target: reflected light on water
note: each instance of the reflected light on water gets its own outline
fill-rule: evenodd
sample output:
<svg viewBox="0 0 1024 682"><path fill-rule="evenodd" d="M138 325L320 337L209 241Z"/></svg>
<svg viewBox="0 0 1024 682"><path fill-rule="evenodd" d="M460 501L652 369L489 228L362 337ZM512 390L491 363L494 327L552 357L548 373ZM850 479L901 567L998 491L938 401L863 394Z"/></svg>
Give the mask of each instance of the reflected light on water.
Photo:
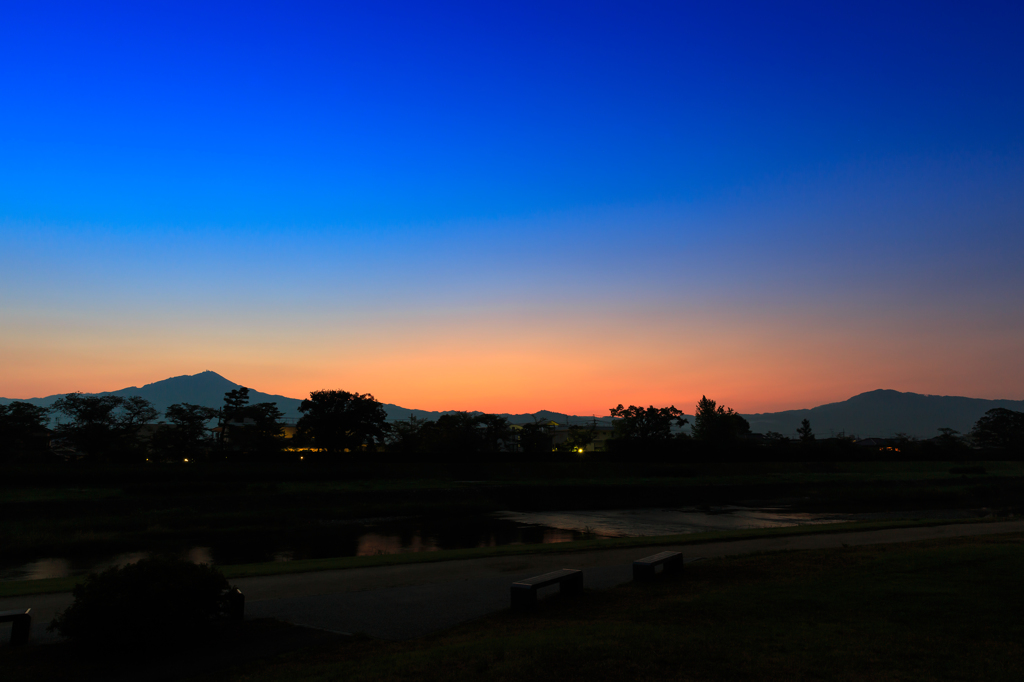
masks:
<svg viewBox="0 0 1024 682"><path fill-rule="evenodd" d="M88 562L86 567L67 558L46 558L4 570L0 570L0 581L13 580L35 580L71 577L89 572L98 573L111 568L120 568L151 556L150 552L131 552L118 554L108 559L95 562ZM184 556L194 563L213 563L211 547L193 547Z"/></svg>
<svg viewBox="0 0 1024 682"><path fill-rule="evenodd" d="M540 544L548 544L570 542L580 539L580 532L572 530L568 530L560 528L544 528L539 539ZM481 541L475 546L479 548L490 547L495 547L503 545L515 545L528 544L524 541L501 542L496 536L492 534L485 540ZM538 541L534 539L529 542L531 543Z"/></svg>
<svg viewBox="0 0 1024 682"><path fill-rule="evenodd" d="M62 558L45 558L0 573L0 580L32 580L69 577L73 574L70 560Z"/></svg>
<svg viewBox="0 0 1024 682"><path fill-rule="evenodd" d="M203 563L212 565L213 561L212 552L210 547L192 547L187 553L186 558L190 561L197 564Z"/></svg>
<svg viewBox="0 0 1024 682"><path fill-rule="evenodd" d="M388 524L329 525L313 540L323 541L321 545L296 543L290 538L257 538L240 547L194 546L178 554L196 563L223 564L297 560L344 556L367 556L534 543L563 543L590 538L670 535L734 529L764 528L861 520L886 520L904 518L967 518L981 513L969 510L937 510L857 514L839 513L802 513L781 509L759 509L734 506L711 507L535 512L508 511L453 520L400 519ZM137 551L110 556L46 557L16 566L0 567L0 581L64 578L126 565L150 556L149 552Z"/></svg>
<svg viewBox="0 0 1024 682"><path fill-rule="evenodd" d="M578 532L570 529L554 528L545 528L543 535L542 543L547 544L570 542L574 541L577 537Z"/></svg>
<svg viewBox="0 0 1024 682"><path fill-rule="evenodd" d="M92 570L96 572L100 572L108 569L114 567L120 568L129 564L135 563L150 556L149 552L133 552L120 554L107 561L96 564Z"/></svg>
<svg viewBox="0 0 1024 682"><path fill-rule="evenodd" d="M382 535L374 533L366 533L359 538L355 556L366 556L412 552L438 551L440 548L430 538L423 538L418 535L413 535L407 544L403 543L402 537L393 535Z"/></svg>
<svg viewBox="0 0 1024 682"><path fill-rule="evenodd" d="M544 534L552 533L553 538L559 530L570 535L565 540L551 539L544 542L572 541L572 532L605 537L627 537L673 535L725 530L734 530L838 523L855 520L856 514L821 514L799 513L782 510L745 508L733 506L699 510L694 508L534 512L521 512L509 511L496 513L496 517L521 524L548 527Z"/></svg>

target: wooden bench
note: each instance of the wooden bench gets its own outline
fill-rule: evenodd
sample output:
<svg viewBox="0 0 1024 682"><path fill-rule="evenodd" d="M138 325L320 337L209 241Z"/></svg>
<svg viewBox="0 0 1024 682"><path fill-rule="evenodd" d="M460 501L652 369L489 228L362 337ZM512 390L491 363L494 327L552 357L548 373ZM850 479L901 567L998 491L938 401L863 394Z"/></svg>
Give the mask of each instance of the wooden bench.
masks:
<svg viewBox="0 0 1024 682"><path fill-rule="evenodd" d="M656 566L663 565L662 574L681 572L684 564L682 552L667 551L634 561L632 567L634 581L652 580L656 574Z"/></svg>
<svg viewBox="0 0 1024 682"><path fill-rule="evenodd" d="M0 612L0 622L12 622L12 626L10 642L13 645L26 644L28 640L31 623L30 609L23 609Z"/></svg>
<svg viewBox="0 0 1024 682"><path fill-rule="evenodd" d="M558 583L561 594L577 594L583 590L583 571L575 569L562 569L531 578L516 582L511 585L511 609L516 610L524 610L535 606L537 602L537 590Z"/></svg>

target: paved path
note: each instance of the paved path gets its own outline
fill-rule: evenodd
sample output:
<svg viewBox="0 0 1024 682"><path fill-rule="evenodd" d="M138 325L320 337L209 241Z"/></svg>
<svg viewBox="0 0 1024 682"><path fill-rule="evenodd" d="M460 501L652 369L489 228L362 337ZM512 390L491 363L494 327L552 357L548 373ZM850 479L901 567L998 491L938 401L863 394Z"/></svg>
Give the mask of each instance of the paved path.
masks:
<svg viewBox="0 0 1024 682"><path fill-rule="evenodd" d="M756 539L671 547L615 549L557 554L526 555L245 578L234 581L246 595L246 612L248 617L273 617L295 624L336 632L363 633L383 639L404 639L425 635L508 607L511 582L561 568L583 568L585 588L604 589L630 581L632 560L660 551L681 550L688 559L698 556L712 558L761 552L827 548L1018 532L1024 532L1024 520ZM52 641L56 636L45 632L45 623L72 601L69 593L0 599L0 610L33 607L33 642ZM0 625L0 641L5 643L9 637L8 626Z"/></svg>

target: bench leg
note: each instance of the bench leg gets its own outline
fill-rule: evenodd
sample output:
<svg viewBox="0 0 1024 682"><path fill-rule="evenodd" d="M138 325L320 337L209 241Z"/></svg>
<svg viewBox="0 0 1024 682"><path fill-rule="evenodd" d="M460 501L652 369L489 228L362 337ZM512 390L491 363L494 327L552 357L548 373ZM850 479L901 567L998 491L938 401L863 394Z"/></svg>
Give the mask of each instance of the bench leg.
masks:
<svg viewBox="0 0 1024 682"><path fill-rule="evenodd" d="M560 582L560 593L567 595L572 595L581 593L583 590L583 574L581 572L567 577Z"/></svg>
<svg viewBox="0 0 1024 682"><path fill-rule="evenodd" d="M31 624L31 618L30 614L24 614L15 617L12 622L12 626L10 642L11 645L22 645L28 642Z"/></svg>
<svg viewBox="0 0 1024 682"><path fill-rule="evenodd" d="M514 611L523 611L528 610L535 606L537 602L536 590L531 589L517 588L513 586L511 589L511 609Z"/></svg>
<svg viewBox="0 0 1024 682"><path fill-rule="evenodd" d="M633 563L633 580L639 582L653 580L655 576L655 567L650 564L645 564Z"/></svg>

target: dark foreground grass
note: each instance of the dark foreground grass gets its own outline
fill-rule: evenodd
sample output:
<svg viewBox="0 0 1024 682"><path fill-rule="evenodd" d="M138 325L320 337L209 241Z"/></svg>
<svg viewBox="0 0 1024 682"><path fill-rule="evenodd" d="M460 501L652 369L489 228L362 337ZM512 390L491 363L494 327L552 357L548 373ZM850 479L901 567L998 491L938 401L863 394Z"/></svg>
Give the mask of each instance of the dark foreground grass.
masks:
<svg viewBox="0 0 1024 682"><path fill-rule="evenodd" d="M754 555L689 564L682 578L582 594L578 599L544 599L533 615L499 613L429 638L397 643L361 638L337 640L316 632L252 621L247 640L236 633L218 658L207 650L166 652L126 661L123 655L86 655L65 644L20 648L0 647L0 668L6 680L90 679L199 679L207 682L311 680L641 680L1024 680L1024 533L903 544ZM267 656L283 641L290 641L290 653Z"/></svg>
<svg viewBox="0 0 1024 682"><path fill-rule="evenodd" d="M1024 534L896 545L759 555L687 565L684 579L586 593L576 600L547 599L533 616L500 613L431 638L398 643L365 640L298 652L212 675L204 679L267 682L279 680L639 680L652 679L735 680L1024 680Z"/></svg>

